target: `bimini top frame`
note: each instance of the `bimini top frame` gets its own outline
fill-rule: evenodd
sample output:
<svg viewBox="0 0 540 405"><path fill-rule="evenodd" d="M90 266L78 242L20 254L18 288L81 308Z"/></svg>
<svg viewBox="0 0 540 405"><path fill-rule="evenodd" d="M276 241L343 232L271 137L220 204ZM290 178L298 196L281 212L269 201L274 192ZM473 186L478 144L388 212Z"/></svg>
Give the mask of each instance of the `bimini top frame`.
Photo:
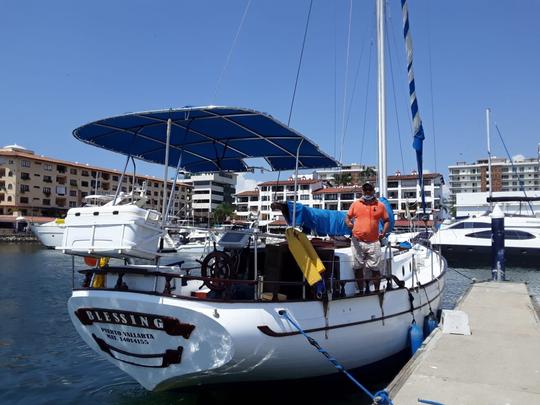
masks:
<svg viewBox="0 0 540 405"><path fill-rule="evenodd" d="M264 158L273 170L286 170L330 167L340 166L338 162L321 151L317 145L302 135L269 115L249 109L212 106L202 106L133 113L107 118L84 125L74 130L73 135L83 142L145 161L174 167L193 173L226 171L233 172L250 171L244 159L257 158Z"/></svg>

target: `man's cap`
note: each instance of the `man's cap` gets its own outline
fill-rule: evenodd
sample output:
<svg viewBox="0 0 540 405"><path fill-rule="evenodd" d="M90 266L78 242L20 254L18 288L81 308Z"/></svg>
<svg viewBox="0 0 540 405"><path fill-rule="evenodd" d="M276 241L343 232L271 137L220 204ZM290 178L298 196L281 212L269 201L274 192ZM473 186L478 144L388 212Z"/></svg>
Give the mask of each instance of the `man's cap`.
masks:
<svg viewBox="0 0 540 405"><path fill-rule="evenodd" d="M365 192L370 192L374 191L374 188L372 184L370 183L364 183L362 186L362 190Z"/></svg>

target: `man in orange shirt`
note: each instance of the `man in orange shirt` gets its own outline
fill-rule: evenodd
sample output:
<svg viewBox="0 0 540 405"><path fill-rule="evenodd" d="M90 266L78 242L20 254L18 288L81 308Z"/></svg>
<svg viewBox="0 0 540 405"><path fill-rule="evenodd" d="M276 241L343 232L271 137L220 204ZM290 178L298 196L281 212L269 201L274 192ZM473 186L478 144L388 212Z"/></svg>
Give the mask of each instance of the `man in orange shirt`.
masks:
<svg viewBox="0 0 540 405"><path fill-rule="evenodd" d="M384 204L378 201L375 195L374 187L369 183L365 183L362 187L363 195L361 199L355 201L351 206L345 219L345 225L352 229L352 242L351 246L354 260L353 266L360 291L362 294L365 279L373 279L375 290L378 291L380 283L380 266L382 259L382 253L380 241L387 233L389 228L389 218ZM379 223L382 219L384 223L382 232L379 232ZM369 292L369 281L365 281L366 292Z"/></svg>

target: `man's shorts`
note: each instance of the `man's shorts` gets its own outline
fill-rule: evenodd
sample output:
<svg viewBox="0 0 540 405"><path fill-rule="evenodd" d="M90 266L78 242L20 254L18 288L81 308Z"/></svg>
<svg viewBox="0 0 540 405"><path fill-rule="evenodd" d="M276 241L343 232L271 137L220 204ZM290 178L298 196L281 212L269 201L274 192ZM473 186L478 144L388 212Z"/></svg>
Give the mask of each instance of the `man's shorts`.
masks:
<svg viewBox="0 0 540 405"><path fill-rule="evenodd" d="M353 268L356 271L362 270L365 278L372 278L380 275L380 268L382 260L382 254L380 242L376 241L371 243L361 241L353 237L351 247L354 261ZM371 272L378 272L374 274Z"/></svg>

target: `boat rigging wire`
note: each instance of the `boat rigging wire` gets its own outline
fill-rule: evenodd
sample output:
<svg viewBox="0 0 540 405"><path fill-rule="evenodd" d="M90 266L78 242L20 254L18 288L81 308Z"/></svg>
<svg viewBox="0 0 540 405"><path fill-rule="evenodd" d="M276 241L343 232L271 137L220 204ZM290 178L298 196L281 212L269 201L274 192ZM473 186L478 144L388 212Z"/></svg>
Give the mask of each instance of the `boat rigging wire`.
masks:
<svg viewBox="0 0 540 405"><path fill-rule="evenodd" d="M296 76L293 93L288 117L287 126L290 126L290 123L292 115L295 99L299 78L300 73L302 64L304 51L307 37L311 14L313 2L313 0L310 0L309 10L308 13L305 28L301 51L298 64Z"/></svg>
<svg viewBox="0 0 540 405"><path fill-rule="evenodd" d="M240 33L242 29L251 4L252 0L248 0L245 8L239 25L229 51L224 65L217 82L211 99L212 105L214 102L220 87L226 70L227 70Z"/></svg>
<svg viewBox="0 0 540 405"><path fill-rule="evenodd" d="M497 124L498 123L495 123L495 127L505 150L512 167L512 173L516 173L518 177L518 182L520 189L523 193L525 197L528 197L525 189L523 181L520 179L509 151L505 143L501 132ZM527 201L529 207L533 215L534 215L534 210L530 201ZM492 181L491 177L490 179L490 183Z"/></svg>
<svg viewBox="0 0 540 405"><path fill-rule="evenodd" d="M388 52L390 69L390 74L392 82L392 89L394 105L394 109L396 120L398 140L399 147L402 167L402 172L405 173L404 157L402 144L400 124L397 106L396 87L395 82L393 65L392 58L392 53L389 48ZM388 14L389 24L386 24L387 30L386 35L388 38L393 37L388 34L388 26L393 26L390 24L391 20L389 13ZM395 42L394 43L394 48L397 49ZM391 32L393 33L393 28Z"/></svg>
<svg viewBox="0 0 540 405"><path fill-rule="evenodd" d="M279 315L282 316L302 334L308 341L312 345L325 357L326 357L338 371L344 374L374 402L372 403L383 405L392 405L393 403L389 396L388 392L385 390L381 390L373 394L349 373L340 363L323 348L320 345L315 339L310 336L291 318L286 310L283 309L278 311Z"/></svg>
<svg viewBox="0 0 540 405"><path fill-rule="evenodd" d="M355 74L354 82L353 82L351 98L349 104L345 123L345 127L343 133L341 148L341 151L343 151L344 144L346 135L347 135L349 122L350 122L350 118L356 92L357 84L358 79L362 60L364 55L365 47L365 42L361 50L359 59ZM372 31L369 37L372 38L376 27L372 24ZM373 41L370 41L370 46L373 46ZM366 32L367 30L367 24L366 26ZM365 102L367 103L367 99Z"/></svg>
<svg viewBox="0 0 540 405"><path fill-rule="evenodd" d="M432 59L431 34L431 23L430 25L431 17L430 19L431 8L430 6L431 2L427 2L428 12L427 11L428 16L427 21L428 19L427 39L428 37L428 62L430 94L432 130L433 147L434 159L434 169L436 174L438 172L437 165L437 153L436 142L435 119L435 113L433 97L433 82Z"/></svg>
<svg viewBox="0 0 540 405"><path fill-rule="evenodd" d="M362 162L364 149L364 144L366 132L367 109L368 109L369 86L370 80L369 81L371 70L371 63L373 47L373 39L371 39L370 44L370 51L368 61L368 69L365 88L366 88L364 103L364 110L363 123L361 143L360 156L359 162Z"/></svg>
<svg viewBox="0 0 540 405"><path fill-rule="evenodd" d="M302 45L297 70L294 87L293 93L291 101L287 123L287 126L290 126L295 99L302 63L305 46L309 25L312 10L313 0L310 0L310 2L304 33ZM276 191L274 192L273 201L275 201L278 186L281 173L279 169L276 184ZM285 189L283 195L286 202L286 194ZM295 189L295 196L297 192Z"/></svg>
<svg viewBox="0 0 540 405"><path fill-rule="evenodd" d="M345 133L346 107L347 98L348 80L349 65L350 51L350 42L352 22L352 0L349 0L349 12L348 35L346 53L345 76L344 90L342 112L342 127L341 142L340 155L339 162L342 162L343 154L343 145Z"/></svg>

